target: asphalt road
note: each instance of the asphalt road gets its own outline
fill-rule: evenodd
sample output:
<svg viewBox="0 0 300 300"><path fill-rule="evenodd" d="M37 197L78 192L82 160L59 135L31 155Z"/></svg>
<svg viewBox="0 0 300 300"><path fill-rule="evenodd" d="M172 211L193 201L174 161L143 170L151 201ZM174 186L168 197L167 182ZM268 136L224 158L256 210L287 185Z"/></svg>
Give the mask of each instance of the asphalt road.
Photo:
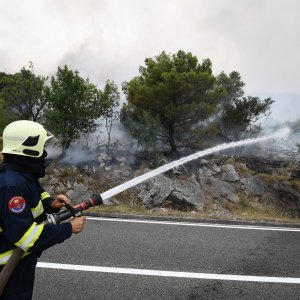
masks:
<svg viewBox="0 0 300 300"><path fill-rule="evenodd" d="M246 226L235 228L228 226L216 227L212 224L205 226L198 224L185 225L165 222L133 222L129 220L89 220L84 231L61 244L44 252L36 272L36 279L33 299L226 299L300 299L300 230L288 228L280 230L270 230L266 227L256 230ZM285 278L295 278L297 282L285 283ZM271 282L275 276L279 282ZM232 278L225 275L239 275ZM83 266L86 270L78 270Z"/></svg>

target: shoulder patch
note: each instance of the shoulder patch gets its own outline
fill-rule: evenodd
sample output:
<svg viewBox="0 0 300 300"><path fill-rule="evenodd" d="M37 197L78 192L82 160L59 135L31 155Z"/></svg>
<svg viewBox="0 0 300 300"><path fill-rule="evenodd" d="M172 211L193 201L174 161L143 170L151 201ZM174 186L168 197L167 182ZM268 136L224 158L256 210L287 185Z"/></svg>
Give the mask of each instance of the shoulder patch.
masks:
<svg viewBox="0 0 300 300"><path fill-rule="evenodd" d="M25 199L23 197L19 196L14 196L16 197L11 198L8 204L9 210L14 213L20 213L25 209L26 205Z"/></svg>

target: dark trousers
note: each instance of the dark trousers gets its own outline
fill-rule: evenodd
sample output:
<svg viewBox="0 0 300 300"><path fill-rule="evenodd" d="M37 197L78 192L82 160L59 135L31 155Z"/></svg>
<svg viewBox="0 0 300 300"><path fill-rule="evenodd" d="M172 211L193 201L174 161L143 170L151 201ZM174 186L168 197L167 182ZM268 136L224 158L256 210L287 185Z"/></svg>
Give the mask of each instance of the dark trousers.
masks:
<svg viewBox="0 0 300 300"><path fill-rule="evenodd" d="M35 270L37 262L37 257L33 255L29 254L21 260L14 271L5 288L0 300L28 300L32 299L33 286L34 284ZM2 270L3 266L0 266L0 270Z"/></svg>

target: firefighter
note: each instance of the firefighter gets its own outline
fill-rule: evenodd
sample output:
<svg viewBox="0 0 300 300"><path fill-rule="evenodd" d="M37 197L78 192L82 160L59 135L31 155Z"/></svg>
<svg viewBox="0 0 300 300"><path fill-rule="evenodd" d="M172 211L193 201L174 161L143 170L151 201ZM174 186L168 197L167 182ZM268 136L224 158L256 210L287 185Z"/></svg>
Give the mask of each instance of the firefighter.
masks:
<svg viewBox="0 0 300 300"><path fill-rule="evenodd" d="M4 129L3 136L3 162L0 166L0 272L8 260L15 247L21 248L25 253L8 282L0 299L31 299L33 290L35 270L38 258L44 250L56 244L61 243L70 237L73 233L77 234L83 230L85 217L74 218L69 222L62 223L58 225L45 225L40 223L46 219L46 213L51 213L58 212L64 205L67 200L66 196L60 195L53 198L43 189L39 182L39 178L45 177L45 160L47 153L45 150L45 142L54 136L48 134L42 125L32 121L20 120L11 123Z"/></svg>

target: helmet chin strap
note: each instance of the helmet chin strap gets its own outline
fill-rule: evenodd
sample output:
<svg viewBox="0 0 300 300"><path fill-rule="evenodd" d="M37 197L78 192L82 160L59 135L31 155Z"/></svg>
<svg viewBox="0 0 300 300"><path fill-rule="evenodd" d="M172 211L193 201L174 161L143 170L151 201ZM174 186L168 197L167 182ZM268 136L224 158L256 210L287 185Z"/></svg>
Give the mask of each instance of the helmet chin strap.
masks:
<svg viewBox="0 0 300 300"><path fill-rule="evenodd" d="M4 158L3 160L7 167L21 172L34 174L33 175L38 178L41 178L45 176L45 168L46 170L45 157L47 156L47 152L45 150L43 154L41 157L37 158L30 157L26 156L22 156L10 154L4 154Z"/></svg>

